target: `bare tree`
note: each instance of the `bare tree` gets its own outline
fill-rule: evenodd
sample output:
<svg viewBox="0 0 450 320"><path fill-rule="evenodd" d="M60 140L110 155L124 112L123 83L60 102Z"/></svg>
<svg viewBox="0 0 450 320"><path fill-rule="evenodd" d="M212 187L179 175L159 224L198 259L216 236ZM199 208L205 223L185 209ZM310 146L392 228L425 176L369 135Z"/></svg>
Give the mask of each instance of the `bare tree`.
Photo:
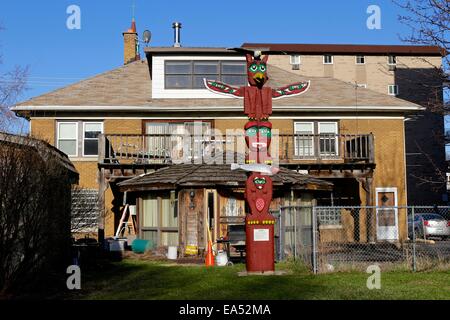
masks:
<svg viewBox="0 0 450 320"><path fill-rule="evenodd" d="M409 85L419 91L419 98L417 102L426 107L427 111L422 116L435 119L448 115L449 111L448 106L449 90L450 50L450 0L391 0L402 9L402 13L398 16L399 21L410 28L410 34L399 38L405 43L440 47L443 57L441 66L436 66L423 59L429 66L426 71L422 70L410 70L405 72L406 77L402 78L401 74L396 76L408 86L408 82L414 82ZM433 143L444 151L447 140L442 128L432 128L431 135L434 140L427 143L415 143L417 151L423 154L429 173L414 173L410 175L416 179L418 185L426 185L435 190L442 189L446 183L446 166L430 152L425 150Z"/></svg>
<svg viewBox="0 0 450 320"><path fill-rule="evenodd" d="M14 114L10 109L13 104L16 103L19 96L22 93L26 90L26 84L29 68L25 67L16 66L11 70L6 72L0 73L0 131L9 131L17 119ZM0 67L3 63L1 52L0 55ZM0 24L0 33L3 29Z"/></svg>
<svg viewBox="0 0 450 320"><path fill-rule="evenodd" d="M43 142L30 138L19 136L0 134L0 297L13 293L19 292L35 283L37 279L43 279L51 273L63 273L63 267L68 265L70 261L70 207L72 178L64 158L57 150L53 149Z"/></svg>

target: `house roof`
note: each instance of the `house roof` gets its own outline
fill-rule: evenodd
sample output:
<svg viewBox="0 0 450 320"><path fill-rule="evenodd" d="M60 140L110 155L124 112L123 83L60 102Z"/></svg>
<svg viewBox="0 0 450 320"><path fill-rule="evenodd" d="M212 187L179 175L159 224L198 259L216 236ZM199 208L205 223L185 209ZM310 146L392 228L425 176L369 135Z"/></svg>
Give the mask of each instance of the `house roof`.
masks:
<svg viewBox="0 0 450 320"><path fill-rule="evenodd" d="M121 191L165 190L170 189L175 189L181 187L244 187L247 179L247 173L241 169L232 171L229 164L180 164L163 168L153 172L127 180L118 184ZM333 184L329 182L322 180L284 168L280 168L280 172L272 177L274 187L292 188L297 189L331 191Z"/></svg>
<svg viewBox="0 0 450 320"><path fill-rule="evenodd" d="M241 99L230 98L176 99L152 99L152 87L148 63L144 61L137 61L76 83L17 104L13 111L43 110L48 111L56 110L73 111L97 111L102 109L93 107L103 107L109 111L127 112L132 111L142 112L169 111L203 110L224 111L241 111L243 103ZM381 109L385 111L397 111L402 109L419 110L423 108L411 102L363 88L358 88L357 95L354 84L347 83L333 78L300 76L269 64L268 68L269 78L268 86L277 87L305 80L311 80L310 90L301 95L273 101L274 112L281 111L316 111L322 108L334 107L340 110L344 107L350 107L361 111L365 108L369 111Z"/></svg>
<svg viewBox="0 0 450 320"><path fill-rule="evenodd" d="M339 54L346 55L350 54L387 55L391 54L398 55L432 56L446 56L447 54L446 50L438 46L399 45L361 45L339 44L308 44L278 43L246 43L242 44L242 48L264 48L266 51L292 53L317 54Z"/></svg>

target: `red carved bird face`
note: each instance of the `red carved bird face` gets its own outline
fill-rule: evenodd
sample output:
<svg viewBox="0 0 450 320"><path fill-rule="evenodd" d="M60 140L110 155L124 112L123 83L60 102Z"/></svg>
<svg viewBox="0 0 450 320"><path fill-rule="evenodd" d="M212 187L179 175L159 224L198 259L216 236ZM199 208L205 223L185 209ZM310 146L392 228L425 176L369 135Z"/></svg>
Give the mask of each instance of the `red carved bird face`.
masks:
<svg viewBox="0 0 450 320"><path fill-rule="evenodd" d="M261 89L268 80L267 69L267 63L268 57L267 55L260 59L256 59L249 54L246 55L247 65L247 71L248 81L251 86L255 86Z"/></svg>

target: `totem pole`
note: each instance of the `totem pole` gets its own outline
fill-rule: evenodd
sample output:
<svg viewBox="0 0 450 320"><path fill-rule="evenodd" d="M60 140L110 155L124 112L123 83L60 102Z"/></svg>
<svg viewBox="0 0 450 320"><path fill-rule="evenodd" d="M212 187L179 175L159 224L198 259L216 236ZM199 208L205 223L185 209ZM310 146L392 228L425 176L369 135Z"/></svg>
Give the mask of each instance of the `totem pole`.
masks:
<svg viewBox="0 0 450 320"><path fill-rule="evenodd" d="M274 89L264 86L268 80L267 69L267 54L261 60L261 53L255 51L254 55L246 54L247 66L247 73L249 86L245 86L238 88L213 80L204 79L205 85L208 89L214 92L244 99L244 113L248 116L248 121L245 125L245 138L248 149L245 160L245 165L232 164L232 169L240 168L250 172L246 182L245 195L250 211L246 216L246 267L248 272L261 272L274 271L274 228L275 220L269 211L273 191L271 175L277 173L278 169L271 166L272 162L269 152L272 134L272 125L269 121L269 117L272 113L272 100L304 93L310 87L310 82L301 82Z"/></svg>

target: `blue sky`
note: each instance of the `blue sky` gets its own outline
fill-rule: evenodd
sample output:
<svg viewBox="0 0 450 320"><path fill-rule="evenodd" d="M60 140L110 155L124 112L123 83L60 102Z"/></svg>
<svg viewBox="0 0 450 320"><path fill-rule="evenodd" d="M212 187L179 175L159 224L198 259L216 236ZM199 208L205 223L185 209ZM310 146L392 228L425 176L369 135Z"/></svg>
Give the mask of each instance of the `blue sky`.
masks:
<svg viewBox="0 0 450 320"><path fill-rule="evenodd" d="M148 29L152 31L153 36L150 46L171 46L173 40L172 21L183 22L181 41L183 46L239 46L244 42L328 43L375 44L401 44L400 35L408 35L408 28L397 21L399 9L391 0L355 0L335 1L327 0L305 1L210 1L198 0L188 1L174 0L170 1L122 0L118 1L94 0L47 0L33 1L0 1L0 23L5 29L0 34L0 50L3 54L3 63L0 67L0 72L11 69L15 65L29 66L30 72L27 91L22 95L21 101L71 83L120 66L123 58L122 34L130 25L132 14L132 5L134 1L138 32ZM81 30L70 30L66 27L67 7L73 4L81 8ZM366 11L369 5L378 5L381 9L381 30L370 30L365 26L368 15Z"/></svg>

